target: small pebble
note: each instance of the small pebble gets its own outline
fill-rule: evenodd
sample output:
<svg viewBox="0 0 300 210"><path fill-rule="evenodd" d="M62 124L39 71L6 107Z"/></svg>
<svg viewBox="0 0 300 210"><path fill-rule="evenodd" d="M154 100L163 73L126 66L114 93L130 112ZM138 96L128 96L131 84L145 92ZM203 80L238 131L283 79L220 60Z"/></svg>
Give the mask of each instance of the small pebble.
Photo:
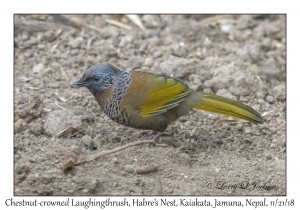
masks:
<svg viewBox="0 0 300 210"><path fill-rule="evenodd" d="M42 70L44 69L44 65L41 63L38 64L33 67L32 73L33 72L34 73L38 73Z"/></svg>
<svg viewBox="0 0 300 210"><path fill-rule="evenodd" d="M82 192L84 193L88 193L90 191L87 189L83 189Z"/></svg>
<svg viewBox="0 0 300 210"><path fill-rule="evenodd" d="M117 164L119 162L117 158L112 158L111 162L112 160L112 163Z"/></svg>
<svg viewBox="0 0 300 210"><path fill-rule="evenodd" d="M147 57L145 60L144 65L150 67L153 65L153 61L152 57Z"/></svg>
<svg viewBox="0 0 300 210"><path fill-rule="evenodd" d="M76 154L80 154L82 149L80 149L82 148L77 145L72 145L71 147L71 151L75 153Z"/></svg>
<svg viewBox="0 0 300 210"><path fill-rule="evenodd" d="M269 95L266 97L266 101L270 103L274 103L275 99L273 96Z"/></svg>
<svg viewBox="0 0 300 210"><path fill-rule="evenodd" d="M222 145L223 143L223 141L219 139L215 140L212 142L218 145Z"/></svg>
<svg viewBox="0 0 300 210"><path fill-rule="evenodd" d="M134 167L131 165L125 165L124 168L125 171L129 173L133 173L134 171Z"/></svg>
<svg viewBox="0 0 300 210"><path fill-rule="evenodd" d="M270 154L269 153L266 157L266 160L271 160L272 159L272 155Z"/></svg>
<svg viewBox="0 0 300 210"><path fill-rule="evenodd" d="M242 131L244 127L243 126L242 124L237 124L236 126L237 130Z"/></svg>

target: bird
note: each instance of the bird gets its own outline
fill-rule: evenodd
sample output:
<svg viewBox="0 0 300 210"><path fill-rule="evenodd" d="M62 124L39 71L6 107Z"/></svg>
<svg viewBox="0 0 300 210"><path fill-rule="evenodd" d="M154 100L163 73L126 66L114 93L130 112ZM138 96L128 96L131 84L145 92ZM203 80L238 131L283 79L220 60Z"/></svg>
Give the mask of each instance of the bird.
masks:
<svg viewBox="0 0 300 210"><path fill-rule="evenodd" d="M137 129L153 131L156 135L153 139L154 143L158 142L160 136L165 133L168 125L182 116L189 114L191 110L202 110L239 118L254 123L263 123L262 117L257 111L241 102L216 95L212 93L198 92L189 88L187 84L180 80L166 75L139 71L125 71L116 66L105 62L99 63L88 68L80 79L71 84L71 87L85 87L91 92L98 103L102 111L112 120L120 124Z"/></svg>

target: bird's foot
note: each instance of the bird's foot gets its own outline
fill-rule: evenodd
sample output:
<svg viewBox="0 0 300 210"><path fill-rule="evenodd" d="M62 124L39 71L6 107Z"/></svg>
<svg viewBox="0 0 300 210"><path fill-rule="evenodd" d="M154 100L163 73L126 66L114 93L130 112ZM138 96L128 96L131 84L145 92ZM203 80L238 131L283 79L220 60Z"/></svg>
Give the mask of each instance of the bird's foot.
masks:
<svg viewBox="0 0 300 210"><path fill-rule="evenodd" d="M154 135L153 142L154 143L150 144L154 146L157 142L158 143L161 136L170 136L171 134L167 132L162 132L151 130L140 130L139 132L132 134L135 135L146 135L144 134L151 136L149 135Z"/></svg>
<svg viewBox="0 0 300 210"><path fill-rule="evenodd" d="M133 136L137 135L141 136L139 135L149 134L150 131L151 133L151 130L141 130L133 134Z"/></svg>
<svg viewBox="0 0 300 210"><path fill-rule="evenodd" d="M160 136L164 133L162 132L158 132L153 139L154 143L158 143L159 141Z"/></svg>
<svg viewBox="0 0 300 210"><path fill-rule="evenodd" d="M161 132L153 130L140 130L140 131L133 134L134 135L146 135L144 134L151 136L151 135L155 135L156 136L159 132L160 134L160 136L170 136L171 134L167 132Z"/></svg>

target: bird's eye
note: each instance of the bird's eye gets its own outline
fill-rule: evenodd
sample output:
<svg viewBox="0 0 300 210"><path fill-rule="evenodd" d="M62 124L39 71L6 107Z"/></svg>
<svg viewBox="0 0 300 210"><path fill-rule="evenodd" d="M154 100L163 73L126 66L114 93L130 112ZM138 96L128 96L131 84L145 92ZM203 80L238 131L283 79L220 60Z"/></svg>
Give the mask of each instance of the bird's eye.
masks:
<svg viewBox="0 0 300 210"><path fill-rule="evenodd" d="M96 82L97 82L101 79L97 76L96 76L92 79Z"/></svg>

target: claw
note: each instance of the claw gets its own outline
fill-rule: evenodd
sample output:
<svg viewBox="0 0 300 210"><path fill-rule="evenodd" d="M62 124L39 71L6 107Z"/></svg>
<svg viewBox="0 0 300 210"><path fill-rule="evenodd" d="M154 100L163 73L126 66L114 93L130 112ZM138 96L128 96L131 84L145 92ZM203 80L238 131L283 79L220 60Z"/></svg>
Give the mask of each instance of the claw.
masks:
<svg viewBox="0 0 300 210"><path fill-rule="evenodd" d="M159 139L162 134L162 132L158 132L153 139L154 142L157 143L158 143Z"/></svg>

